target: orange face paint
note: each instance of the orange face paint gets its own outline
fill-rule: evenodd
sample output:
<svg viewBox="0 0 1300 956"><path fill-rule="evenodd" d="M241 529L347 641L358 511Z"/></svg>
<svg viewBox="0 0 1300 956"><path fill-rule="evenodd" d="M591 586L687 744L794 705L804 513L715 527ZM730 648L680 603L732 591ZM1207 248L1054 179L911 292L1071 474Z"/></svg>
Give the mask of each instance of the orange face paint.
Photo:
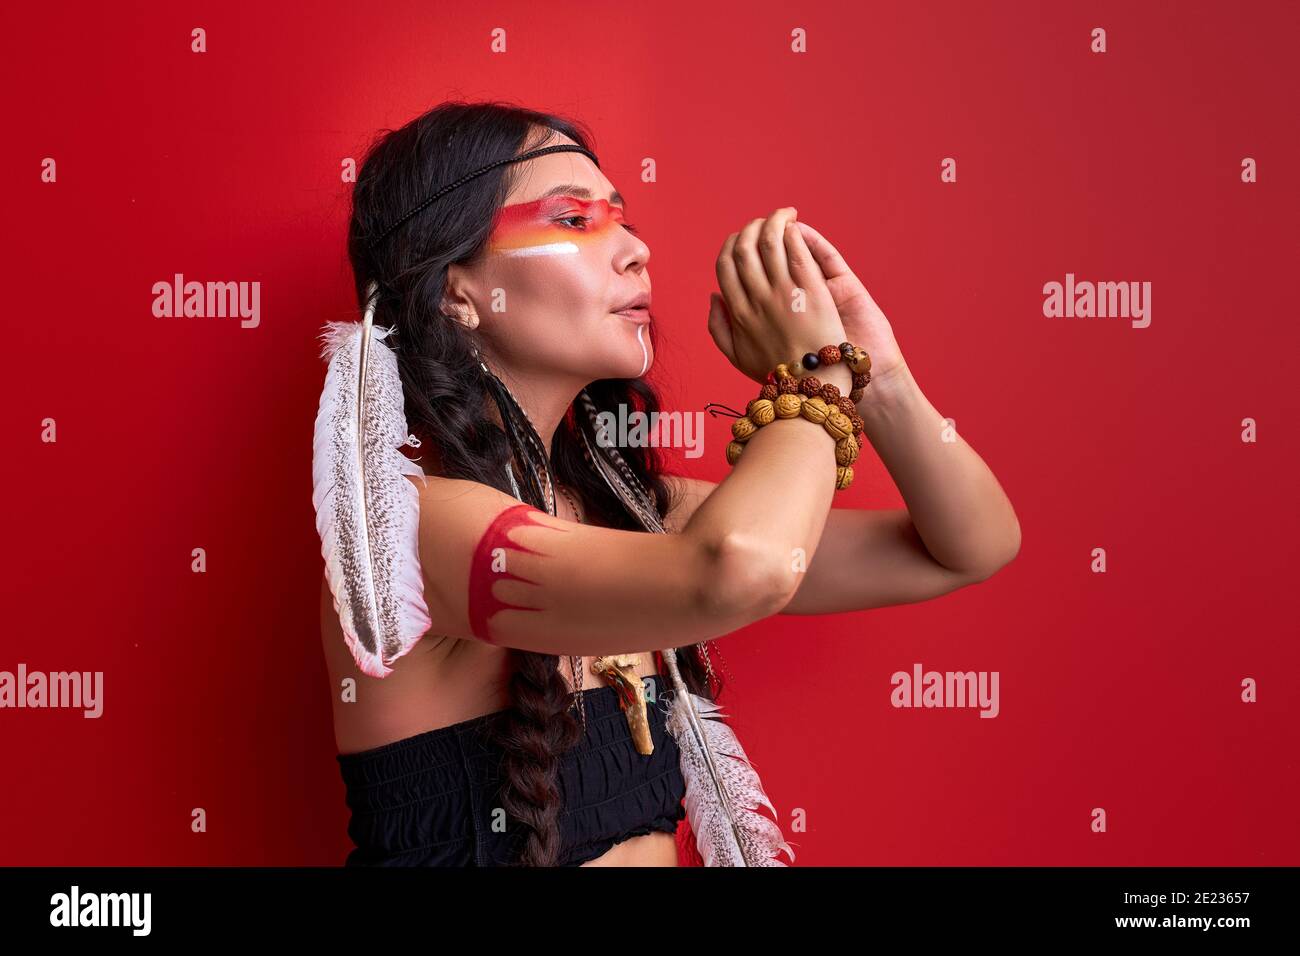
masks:
<svg viewBox="0 0 1300 956"><path fill-rule="evenodd" d="M575 254L584 246L606 236L609 230L624 223L623 210L605 199L584 200L573 196L553 196L534 201L505 206L498 213L488 243L488 252L503 255L542 255Z"/></svg>

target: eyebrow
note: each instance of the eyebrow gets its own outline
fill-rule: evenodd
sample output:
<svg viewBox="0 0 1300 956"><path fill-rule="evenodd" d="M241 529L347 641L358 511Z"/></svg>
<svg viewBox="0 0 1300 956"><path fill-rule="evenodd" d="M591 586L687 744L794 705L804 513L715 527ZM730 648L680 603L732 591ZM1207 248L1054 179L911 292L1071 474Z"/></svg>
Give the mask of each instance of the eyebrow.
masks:
<svg viewBox="0 0 1300 956"><path fill-rule="evenodd" d="M538 200L560 195L569 195L588 200L595 198L592 192L586 187L574 184L561 184L551 188L540 195ZM626 199L616 190L609 195L609 202L626 208Z"/></svg>

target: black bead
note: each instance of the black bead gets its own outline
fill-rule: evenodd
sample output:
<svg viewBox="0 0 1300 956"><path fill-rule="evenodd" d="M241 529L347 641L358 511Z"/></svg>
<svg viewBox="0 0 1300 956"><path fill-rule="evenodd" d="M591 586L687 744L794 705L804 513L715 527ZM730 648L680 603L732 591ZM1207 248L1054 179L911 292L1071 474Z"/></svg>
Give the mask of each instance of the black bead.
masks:
<svg viewBox="0 0 1300 956"><path fill-rule="evenodd" d="M810 352L804 355L802 359L802 363L805 369L812 370L817 368L820 364L820 360L817 354L818 353Z"/></svg>

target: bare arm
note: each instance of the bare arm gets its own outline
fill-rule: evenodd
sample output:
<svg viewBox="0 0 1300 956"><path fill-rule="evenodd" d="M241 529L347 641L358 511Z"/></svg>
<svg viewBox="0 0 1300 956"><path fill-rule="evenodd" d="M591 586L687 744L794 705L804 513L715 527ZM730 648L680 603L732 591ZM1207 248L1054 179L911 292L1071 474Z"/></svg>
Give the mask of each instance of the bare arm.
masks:
<svg viewBox="0 0 1300 956"><path fill-rule="evenodd" d="M798 581L734 512L749 510L738 498L720 499L689 533L663 535L603 528L559 519L478 482L432 478L420 489L420 555L432 633L543 653L590 656L678 647L727 634L774 613L789 600ZM789 510L811 528L807 510L817 505L811 491ZM823 441L827 472L833 457L833 441L809 427L798 431ZM782 435L772 434L767 455L782 455ZM768 472L767 492L774 490L776 472ZM760 467L754 467L752 480L764 485Z"/></svg>
<svg viewBox="0 0 1300 956"><path fill-rule="evenodd" d="M866 436L897 485L917 534L934 560L951 571L981 580L1012 560L1019 551L1021 536L1019 523L1009 499L985 462L955 429L946 427L945 420L920 390L905 363L900 363L885 380L873 381L857 407L865 425Z"/></svg>
<svg viewBox="0 0 1300 956"><path fill-rule="evenodd" d="M792 599L782 610L783 614L800 615L833 613L924 601L984 580L1015 557L1020 546L1020 525L1000 485L976 452L957 435L954 442L943 442L943 420L908 377L872 383L875 404L859 403L868 438L899 487L907 509L830 509L817 550L801 556L805 571ZM669 530L681 529L722 486L705 480L673 476L671 480L681 488L680 500L668 519ZM787 555L792 565L798 567L796 554Z"/></svg>

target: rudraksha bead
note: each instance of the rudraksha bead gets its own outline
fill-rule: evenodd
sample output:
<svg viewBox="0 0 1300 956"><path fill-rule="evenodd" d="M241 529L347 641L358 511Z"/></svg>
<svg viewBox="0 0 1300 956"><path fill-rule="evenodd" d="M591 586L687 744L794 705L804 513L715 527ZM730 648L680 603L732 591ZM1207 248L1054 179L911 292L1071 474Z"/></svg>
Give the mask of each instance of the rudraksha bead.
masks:
<svg viewBox="0 0 1300 956"><path fill-rule="evenodd" d="M809 375L800 380L799 391L804 395L810 397L818 394L823 384L815 376Z"/></svg>

